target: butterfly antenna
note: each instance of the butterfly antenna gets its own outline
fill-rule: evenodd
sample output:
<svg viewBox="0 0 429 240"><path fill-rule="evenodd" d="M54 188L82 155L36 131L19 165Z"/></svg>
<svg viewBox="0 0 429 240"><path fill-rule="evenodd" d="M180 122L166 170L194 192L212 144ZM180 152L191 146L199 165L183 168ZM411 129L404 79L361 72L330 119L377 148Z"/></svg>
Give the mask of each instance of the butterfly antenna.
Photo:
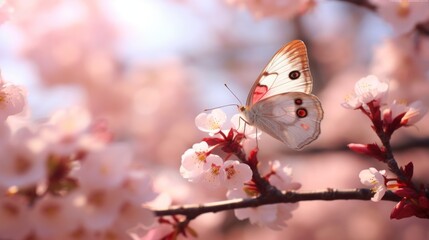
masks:
<svg viewBox="0 0 429 240"><path fill-rule="evenodd" d="M241 106L243 106L242 102L240 100L233 91L229 88L227 84L225 83L224 85L235 98L237 99Z"/></svg>

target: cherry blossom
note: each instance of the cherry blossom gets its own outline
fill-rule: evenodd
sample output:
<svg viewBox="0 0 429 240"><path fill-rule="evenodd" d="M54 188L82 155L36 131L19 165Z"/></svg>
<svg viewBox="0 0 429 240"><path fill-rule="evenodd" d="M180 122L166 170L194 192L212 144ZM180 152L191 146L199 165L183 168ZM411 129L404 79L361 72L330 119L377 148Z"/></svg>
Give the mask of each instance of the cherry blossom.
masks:
<svg viewBox="0 0 429 240"><path fill-rule="evenodd" d="M248 139L253 139L258 138L259 140L261 133L262 135L262 131L260 131L258 132L256 128L246 123L241 116L241 114L236 114L232 116L231 119L232 128L236 129L238 133L239 132L245 134L247 140ZM255 142L254 139L253 142Z"/></svg>
<svg viewBox="0 0 429 240"><path fill-rule="evenodd" d="M429 19L429 2L425 1L418 1L400 0L396 1L378 0L371 0L377 7L377 13L392 26L394 30L398 35L407 33L413 30L417 24L425 21Z"/></svg>
<svg viewBox="0 0 429 240"><path fill-rule="evenodd" d="M61 236L62 234L70 232L78 228L79 223L78 218L79 211L74 207L69 197L63 197L51 196L49 195L44 197L39 201L37 201L35 205L31 211L31 220L33 228L38 237L45 238L49 238Z"/></svg>
<svg viewBox="0 0 429 240"><path fill-rule="evenodd" d="M120 208L117 220L113 225L117 232L127 233L128 230L135 226L140 227L149 228L155 224L155 217L152 211L146 208L144 208L139 205L135 204L131 204L125 201Z"/></svg>
<svg viewBox="0 0 429 240"><path fill-rule="evenodd" d="M25 90L21 87L16 85L4 82L4 81L0 75L0 121L1 119L5 120L8 116L17 114L23 111L24 107L26 104L26 94Z"/></svg>
<svg viewBox="0 0 429 240"><path fill-rule="evenodd" d="M291 212L297 208L299 204L296 203L292 204L274 204L261 206L252 208L237 209L233 210L236 216L239 220L249 219L250 223L268 227L278 230L286 226L286 220L292 217ZM300 183L292 182L292 169L277 160L270 163L271 169L267 176L269 182L280 190L290 191L299 189L301 185ZM247 187L230 189L227 193L227 198L229 199L246 198L259 196L259 192L251 187L249 186L245 186Z"/></svg>
<svg viewBox="0 0 429 240"><path fill-rule="evenodd" d="M250 168L247 164L240 163L239 161L233 160L227 160L226 162L225 160L223 167L223 171L225 171L225 183L227 188L230 189L243 187L243 183L250 181L252 177L252 172Z"/></svg>
<svg viewBox="0 0 429 240"><path fill-rule="evenodd" d="M204 112L199 114L195 119L195 123L199 130L204 131L202 132L207 132L212 135L220 131L227 118L226 114L220 109L214 109L209 114Z"/></svg>
<svg viewBox="0 0 429 240"><path fill-rule="evenodd" d="M226 0L228 4L239 6L237 7L246 8L257 18L267 17L271 16L289 19L305 12L312 8L315 4L315 0L300 0L296 1L286 0L282 1L282 0L261 1L255 0Z"/></svg>
<svg viewBox="0 0 429 240"><path fill-rule="evenodd" d="M41 127L39 131L40 137L51 145L50 150L54 153L61 155L67 155L84 150L98 149L102 147L105 143L104 139L97 138L96 134L90 132L90 128L92 121L90 114L87 109L77 106L70 108L56 111L51 117L48 122Z"/></svg>
<svg viewBox="0 0 429 240"><path fill-rule="evenodd" d="M8 0L3 0L5 1L0 1L0 24L1 24L9 20L14 11L14 9L10 4Z"/></svg>
<svg viewBox="0 0 429 240"><path fill-rule="evenodd" d="M377 202L381 200L387 190L387 188L385 182L386 172L387 171L383 170L378 171L377 169L371 167L371 168L363 170L359 173L359 176L361 183L367 186L371 187L371 189L374 193L374 195L371 199L372 201Z"/></svg>
<svg viewBox="0 0 429 240"><path fill-rule="evenodd" d="M387 92L388 88L388 84L380 81L377 77L373 75L368 75L370 76L365 77L356 82L354 89L354 93L352 93L346 96L345 101L342 105L343 107L351 109L356 109L360 107L364 104L374 101L375 105L379 105L382 99Z"/></svg>
<svg viewBox="0 0 429 240"><path fill-rule="evenodd" d="M120 187L123 192L124 199L137 205L141 205L143 203L147 203L153 200L159 195L154 191L152 181L148 174L142 170L136 169L128 169L127 174L125 178Z"/></svg>
<svg viewBox="0 0 429 240"><path fill-rule="evenodd" d="M421 101L415 101L408 106L408 109L405 114L402 118L401 120L401 124L407 126L413 125L417 122L424 117L424 115L428 112L428 108L426 106L425 107Z"/></svg>
<svg viewBox="0 0 429 240"><path fill-rule="evenodd" d="M403 114L401 118L400 125L405 126L409 126L413 125L421 119L426 114L428 110L426 106L425 107L421 101L415 101L408 105L405 101L395 101L391 105L383 111L383 118L387 123L391 123L394 119Z"/></svg>
<svg viewBox="0 0 429 240"><path fill-rule="evenodd" d="M250 224L256 224L262 226L269 227L273 229L278 230L286 226L286 220L292 217L291 212L297 208L299 204L270 204L251 208L235 209L234 213L237 219L242 220L249 219ZM249 198L249 191L246 192L241 189L228 190L227 195L228 199Z"/></svg>
<svg viewBox="0 0 429 240"><path fill-rule="evenodd" d="M12 137L9 142L0 145L0 150L2 153L2 158L0 162L0 186L7 187L19 187L17 188L35 186L45 181L47 177L46 161L47 157L44 144L37 140L34 135L30 130L23 128L16 132Z"/></svg>
<svg viewBox="0 0 429 240"><path fill-rule="evenodd" d="M111 226L116 220L120 212L120 208L123 203L123 198L119 189L99 188L79 188L79 190L75 191L71 197L74 205L80 212L79 219L88 230L93 231L100 231L105 230Z"/></svg>
<svg viewBox="0 0 429 240"><path fill-rule="evenodd" d="M206 186L215 188L221 186L221 184L225 178L225 171L223 171L223 167L224 163L222 158L216 155L211 154L207 158L206 169L199 175L194 180L202 183Z"/></svg>
<svg viewBox="0 0 429 240"><path fill-rule="evenodd" d="M27 234L32 230L30 226L31 226L29 219L30 211L28 211L28 207L29 201L22 196L16 196L6 197L2 196L0 199L0 239L24 239Z"/></svg>
<svg viewBox="0 0 429 240"><path fill-rule="evenodd" d="M129 171L132 158L130 146L123 144L115 143L117 144L111 144L100 150L89 152L79 168L75 174L81 185L93 187L110 188L116 187L123 183L126 177L127 171Z"/></svg>
<svg viewBox="0 0 429 240"><path fill-rule="evenodd" d="M274 186L280 190L298 190L301 186L301 184L296 182L292 182L292 168L286 165L280 161L278 160L274 160L276 161L271 162L271 173L269 176L269 182Z"/></svg>
<svg viewBox="0 0 429 240"><path fill-rule="evenodd" d="M209 148L207 143L203 141L203 142L198 143L194 144L192 148L185 151L185 152L182 156L180 170L180 172L184 178L192 178L197 175L201 174L204 171L207 160L206 161L208 154L209 156Z"/></svg>

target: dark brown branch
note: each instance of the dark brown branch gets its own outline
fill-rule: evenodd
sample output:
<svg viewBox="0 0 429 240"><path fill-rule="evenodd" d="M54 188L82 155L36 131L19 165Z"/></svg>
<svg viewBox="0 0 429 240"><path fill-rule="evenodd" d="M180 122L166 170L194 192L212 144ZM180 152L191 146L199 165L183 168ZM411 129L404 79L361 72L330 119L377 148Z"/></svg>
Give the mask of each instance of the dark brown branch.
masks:
<svg viewBox="0 0 429 240"><path fill-rule="evenodd" d="M173 206L168 209L160 210L154 210L155 215L159 217L163 216L178 215L185 215L189 219L193 219L202 214L211 212L215 213L221 211L252 207L256 207L264 205L280 203L293 203L303 201L309 201L320 200L324 201L343 200L370 200L373 194L370 190L361 188L361 189L340 190L334 189L330 189L322 191L304 192L282 192L282 194L258 197L259 198L239 199L229 200L203 204L195 204L179 206ZM396 202L402 199L389 191L384 195L383 200Z"/></svg>
<svg viewBox="0 0 429 240"><path fill-rule="evenodd" d="M369 2L370 1L364 0L335 0L337 1L350 3L356 5L367 8L373 11L377 10L376 9L376 6Z"/></svg>
<svg viewBox="0 0 429 240"><path fill-rule="evenodd" d="M335 0L341 2L345 2L349 3L362 7L366 8L372 11L377 11L377 6L371 3L367 0ZM427 22L425 23L421 23L417 25L416 25L415 29L420 33L427 36L429 35L429 23Z"/></svg>

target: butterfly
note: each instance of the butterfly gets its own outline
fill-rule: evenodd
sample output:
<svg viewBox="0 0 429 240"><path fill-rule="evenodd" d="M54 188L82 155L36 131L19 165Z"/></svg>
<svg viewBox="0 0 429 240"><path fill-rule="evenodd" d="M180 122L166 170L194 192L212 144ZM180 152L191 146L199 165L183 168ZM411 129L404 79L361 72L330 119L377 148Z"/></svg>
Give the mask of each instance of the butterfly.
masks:
<svg viewBox="0 0 429 240"><path fill-rule="evenodd" d="M273 57L259 76L253 85L248 95L245 106L239 106L239 110L242 114L246 123L252 125L275 138L283 142L293 149L301 149L316 139L320 133L320 124L323 117L323 111L321 103L317 97L311 93L313 84L312 77L310 72L306 46L301 40L295 40L281 47Z"/></svg>

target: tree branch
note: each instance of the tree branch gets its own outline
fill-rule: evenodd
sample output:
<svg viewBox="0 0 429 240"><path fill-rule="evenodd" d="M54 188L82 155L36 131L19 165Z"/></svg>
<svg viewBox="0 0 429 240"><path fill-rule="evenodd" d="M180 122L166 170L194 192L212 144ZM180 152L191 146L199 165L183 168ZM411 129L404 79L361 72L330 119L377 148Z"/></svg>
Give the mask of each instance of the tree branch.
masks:
<svg viewBox="0 0 429 240"><path fill-rule="evenodd" d="M159 217L163 216L178 215L185 215L189 219L193 219L202 214L211 212L215 213L221 211L252 207L256 207L264 205L282 203L293 203L303 201L309 201L320 200L324 201L343 200L370 200L373 194L369 189L359 188L361 189L351 189L347 190L329 189L323 191L301 192L281 192L283 194L263 196L255 198L243 199L237 199L215 202L204 204L194 204L178 206L173 206L167 209L161 210L154 210L155 215ZM389 191L384 195L383 200L396 202L402 199Z"/></svg>
<svg viewBox="0 0 429 240"><path fill-rule="evenodd" d="M335 0L337 1L350 3L356 5L367 8L373 11L375 11L377 7L371 3L367 0Z"/></svg>
<svg viewBox="0 0 429 240"><path fill-rule="evenodd" d="M371 3L367 0L335 0L341 2L345 2L349 3L362 7L366 8L372 11L377 11L377 6ZM429 23L428 21L424 23L420 23L416 25L415 29L420 33L427 36L428 34L429 36Z"/></svg>

